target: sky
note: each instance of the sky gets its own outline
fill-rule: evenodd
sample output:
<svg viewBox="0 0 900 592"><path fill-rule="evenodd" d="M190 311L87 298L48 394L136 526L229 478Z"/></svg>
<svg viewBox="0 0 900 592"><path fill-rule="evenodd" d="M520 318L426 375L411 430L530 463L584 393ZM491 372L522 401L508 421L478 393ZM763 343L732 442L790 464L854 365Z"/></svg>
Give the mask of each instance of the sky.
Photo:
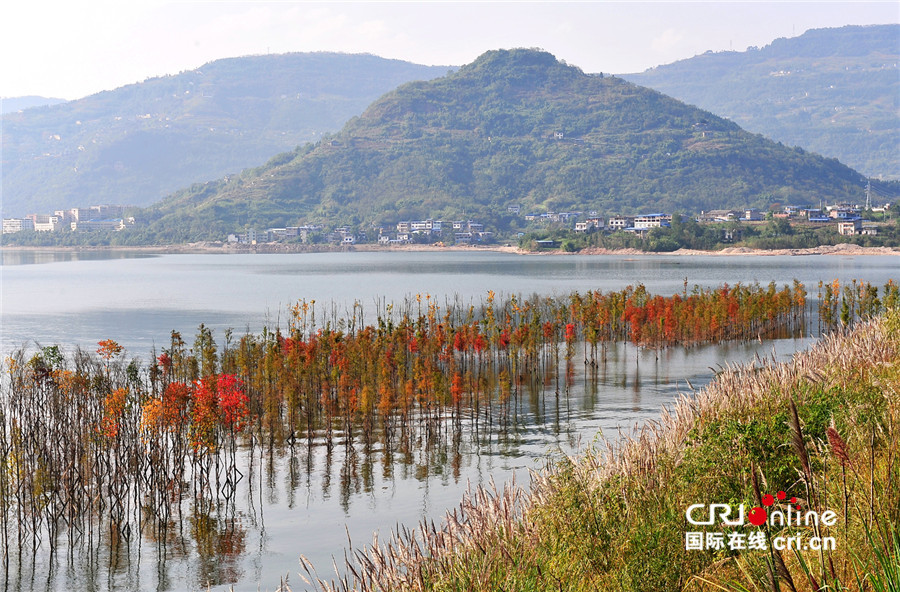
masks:
<svg viewBox="0 0 900 592"><path fill-rule="evenodd" d="M777 38L797 36L813 28L900 22L900 4L897 0L832 2L342 2L175 0L9 0L0 13L0 97L36 95L70 100L155 77L194 69L216 59L256 54L321 51L371 54L429 65L464 65L489 49L537 46L588 72L628 74L709 51L743 50L750 46L762 47Z"/></svg>

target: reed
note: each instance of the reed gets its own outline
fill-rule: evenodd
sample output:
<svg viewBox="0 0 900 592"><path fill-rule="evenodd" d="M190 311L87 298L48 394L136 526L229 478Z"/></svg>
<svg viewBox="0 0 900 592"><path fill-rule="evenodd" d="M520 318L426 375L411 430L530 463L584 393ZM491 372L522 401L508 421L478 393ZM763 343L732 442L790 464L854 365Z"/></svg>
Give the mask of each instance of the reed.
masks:
<svg viewBox="0 0 900 592"><path fill-rule="evenodd" d="M815 347L784 364L762 359L748 366L724 368L708 387L687 396L639 431L601 449L589 449L577 458L561 457L534 476L530 487L476 492L446 517L441 528L426 522L411 530L401 528L388 543L376 540L347 558L342 577L325 581L307 562L301 561L307 583L321 590L682 590L897 590L900 555L900 471L897 424L900 405L900 310L894 308L883 316L856 324L853 330L826 335ZM825 550L685 551L685 509L690 503L725 501L757 505L763 491L785 491L805 507L843 512L842 526L800 533L833 536L837 547ZM796 535L797 529L771 527L770 536ZM847 479L834 478L837 467L845 471Z"/></svg>

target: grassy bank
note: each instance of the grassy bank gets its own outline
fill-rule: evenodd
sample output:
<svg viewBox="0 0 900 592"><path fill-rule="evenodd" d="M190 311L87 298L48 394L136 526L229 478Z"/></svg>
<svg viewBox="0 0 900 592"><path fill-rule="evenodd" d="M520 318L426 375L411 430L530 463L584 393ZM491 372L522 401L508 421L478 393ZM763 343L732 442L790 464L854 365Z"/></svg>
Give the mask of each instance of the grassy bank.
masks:
<svg viewBox="0 0 900 592"><path fill-rule="evenodd" d="M345 579L327 583L309 575L321 589L402 590L744 590L749 591L900 590L900 313L894 310L843 335L832 335L788 363L760 362L751 367L727 368L706 389L685 397L655 423L614 447L589 449L577 458L559 457L525 489L508 487L500 491L473 491L439 528L432 523L397 533L393 539L358 552ZM751 524L698 526L687 522L686 509L700 503L699 518L712 503L764 508L771 517L761 528ZM688 532L721 533L726 542L764 539L762 550L714 543L689 551ZM788 504L807 518L811 510L824 519L817 525L784 526L775 520L776 509L786 513ZM800 549L774 548L787 540L804 541ZM805 548L813 538L832 548L822 551Z"/></svg>

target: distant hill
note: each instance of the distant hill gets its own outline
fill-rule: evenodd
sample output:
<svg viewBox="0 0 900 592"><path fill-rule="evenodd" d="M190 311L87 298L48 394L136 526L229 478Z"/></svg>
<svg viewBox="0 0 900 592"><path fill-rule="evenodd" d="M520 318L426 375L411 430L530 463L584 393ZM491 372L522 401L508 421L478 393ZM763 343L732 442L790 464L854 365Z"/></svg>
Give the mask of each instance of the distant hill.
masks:
<svg viewBox="0 0 900 592"><path fill-rule="evenodd" d="M431 216L446 220L466 216L500 221L513 202L526 211L598 210L602 212L685 211L732 207L766 207L774 202L795 203L856 199L862 194L862 176L845 165L747 133L731 122L620 78L588 75L540 50L490 51L456 72L434 81L408 83L383 96L336 134L271 159L268 164L227 179L192 186L146 212L153 220L150 231L167 242L221 237L237 228L293 225L303 220L364 225Z"/></svg>
<svg viewBox="0 0 900 592"><path fill-rule="evenodd" d="M362 112L373 100L402 83L447 74L447 67L429 67L367 55L315 53L257 56L217 60L192 71L149 80L60 105L40 107L3 115L3 216L103 203L147 205L193 182L214 179L264 162L273 155L321 137L325 133L339 129L349 118Z"/></svg>
<svg viewBox="0 0 900 592"><path fill-rule="evenodd" d="M711 52L640 73L623 75L625 79L654 89L732 120L746 129L792 146L797 145L814 152L837 158L868 176L900 180L900 24L810 30L796 38L776 40L766 47L739 52Z"/></svg>
<svg viewBox="0 0 900 592"><path fill-rule="evenodd" d="M65 99L50 98L37 96L23 96L19 97L0 98L0 115L17 112L21 110L37 107L54 105L66 102Z"/></svg>

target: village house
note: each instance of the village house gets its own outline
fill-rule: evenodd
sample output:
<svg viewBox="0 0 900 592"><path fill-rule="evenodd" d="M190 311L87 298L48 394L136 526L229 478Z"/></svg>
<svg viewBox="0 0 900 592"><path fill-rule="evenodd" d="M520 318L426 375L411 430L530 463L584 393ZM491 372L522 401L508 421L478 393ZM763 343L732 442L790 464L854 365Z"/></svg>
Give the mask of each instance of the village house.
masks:
<svg viewBox="0 0 900 592"><path fill-rule="evenodd" d="M635 230L643 230L665 226L670 226L672 216L660 213L655 213L653 214L642 215L634 218L633 226Z"/></svg>
<svg viewBox="0 0 900 592"><path fill-rule="evenodd" d="M247 232L239 234L229 234L226 241L230 243L251 244L257 244L258 235L255 229L252 228L247 230Z"/></svg>
<svg viewBox="0 0 900 592"><path fill-rule="evenodd" d="M715 209L717 210L702 211L700 215L697 219L700 222L726 222L735 220L739 218L739 212L735 210L721 209Z"/></svg>
<svg viewBox="0 0 900 592"><path fill-rule="evenodd" d="M835 220L828 216L822 215L820 210L818 214L812 210L807 216L807 221L811 223L818 224L827 224L832 222Z"/></svg>
<svg viewBox="0 0 900 592"><path fill-rule="evenodd" d="M626 228L633 227L635 218L625 216L617 215L609 218L607 224L608 228L612 231L619 230L623 230Z"/></svg>
<svg viewBox="0 0 900 592"><path fill-rule="evenodd" d="M576 219L581 216L581 212L560 212L558 213L554 213L548 214L551 221L556 222L567 222Z"/></svg>
<svg viewBox="0 0 900 592"><path fill-rule="evenodd" d="M836 220L843 221L850 221L857 220L861 219L859 215L858 211L852 209L837 208L829 210L829 217Z"/></svg>
<svg viewBox="0 0 900 592"><path fill-rule="evenodd" d="M764 219L764 215L756 208L749 208L744 211L744 215L739 219L742 221L761 221Z"/></svg>
<svg viewBox="0 0 900 592"><path fill-rule="evenodd" d="M456 221L452 222L452 227L454 231L474 233L479 233L484 231L484 224L470 220L467 221Z"/></svg>
<svg viewBox="0 0 900 592"><path fill-rule="evenodd" d="M398 233L429 234L442 232L442 221L437 221L430 219L425 220L405 221L398 222L396 228Z"/></svg>
<svg viewBox="0 0 900 592"><path fill-rule="evenodd" d="M877 226L869 222L858 219L838 222L838 233L845 236L862 235L868 235L872 236L877 235L878 231Z"/></svg>
<svg viewBox="0 0 900 592"><path fill-rule="evenodd" d="M862 227L858 233L862 235L867 235L874 236L878 234L878 227L873 224L867 224L863 221Z"/></svg>
<svg viewBox="0 0 900 592"><path fill-rule="evenodd" d="M600 230L604 228L604 222L602 218L598 217L589 217L584 222L575 222L575 232L588 232L594 229Z"/></svg>
<svg viewBox="0 0 900 592"><path fill-rule="evenodd" d="M844 221L838 223L838 233L845 236L850 235L857 235L862 228L862 224L861 220L853 220L851 221Z"/></svg>

